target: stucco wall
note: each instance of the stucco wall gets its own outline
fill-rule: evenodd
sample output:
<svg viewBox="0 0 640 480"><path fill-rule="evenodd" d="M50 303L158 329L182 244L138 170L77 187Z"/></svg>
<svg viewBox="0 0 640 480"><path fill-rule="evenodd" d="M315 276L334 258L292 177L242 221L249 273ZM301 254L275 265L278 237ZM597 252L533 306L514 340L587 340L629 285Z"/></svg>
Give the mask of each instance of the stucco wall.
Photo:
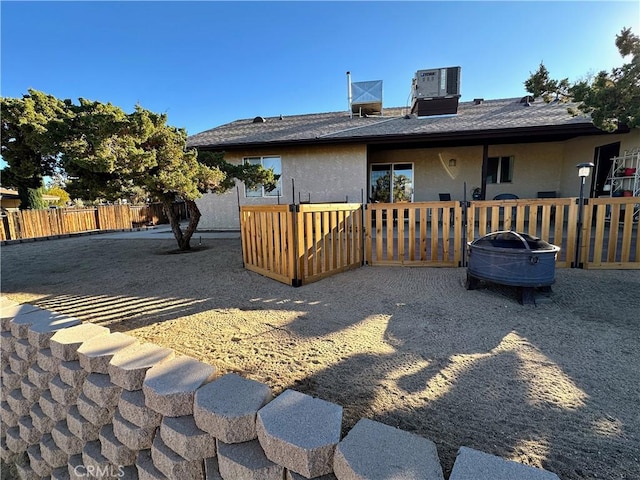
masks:
<svg viewBox="0 0 640 480"><path fill-rule="evenodd" d="M471 190L481 185L482 146L423 149L405 149L371 152L367 161L367 148L362 146L347 146L305 147L240 151L227 154L226 160L233 163L241 162L243 157L254 156L280 155L282 160L282 192L281 203L292 203L292 179L295 179L295 201L327 202L348 200L360 202L362 189L368 196L367 185L369 174L367 163L414 163L414 201L426 201L439 200L438 193L450 193L453 199L461 200L464 196L464 181L467 186L467 198L471 199ZM537 198L537 191L555 191L561 197L578 196L579 183L575 166L579 163L593 161L595 147L621 141L620 153L640 146L640 129L636 129L629 134L584 137L568 141L530 144L490 145L488 156L514 156L513 182L501 184L487 184L486 198L490 199L500 193L513 193L522 198ZM208 194L197 202L203 215L199 229L234 230L239 229L238 204L238 193L234 190L223 195ZM239 182L240 204L276 204L277 198L245 198L243 185ZM455 166L449 166L449 159L455 159Z"/></svg>
<svg viewBox="0 0 640 480"><path fill-rule="evenodd" d="M280 203L292 203L294 193L296 204L299 199L306 201L310 198L312 203L325 202L348 201L361 202L361 189L366 192L367 169L366 146L333 146L309 148L301 147L238 151L227 153L224 159L231 163L240 163L244 157L277 155L281 156L282 174L282 187ZM238 191L233 190L221 195L207 194L196 202L203 216L198 227L202 230L239 230L238 201ZM277 197L257 198L245 198L244 185L238 181L240 205L263 204L277 204ZM292 178L295 182L295 194L293 191Z"/></svg>
<svg viewBox="0 0 640 480"><path fill-rule="evenodd" d="M620 154L623 154L625 150L631 150L634 148L640 148L640 129L635 128L628 134L620 134L604 136L598 136L574 139L565 142L564 160L563 164L561 180L561 188L563 192L563 196L572 197L577 197L579 194L580 184L577 174L576 164L587 162L593 162L594 158L595 148L620 141ZM587 192L590 185L590 179L588 179L585 192Z"/></svg>
<svg viewBox="0 0 640 480"><path fill-rule="evenodd" d="M464 193L464 182L467 182L467 198L471 198L471 189L481 186L482 146L424 149L410 149L394 151L377 152L371 156L372 163L401 162L414 162L414 201L427 201L438 200L438 193L451 193L452 198L462 200ZM488 156L514 156L513 182L501 184L487 184L486 198L490 199L500 193L513 193L522 198L535 198L538 191L545 190L560 191L560 186L564 147L562 142L539 144L521 144L489 146ZM449 166L449 159L455 159L455 167Z"/></svg>

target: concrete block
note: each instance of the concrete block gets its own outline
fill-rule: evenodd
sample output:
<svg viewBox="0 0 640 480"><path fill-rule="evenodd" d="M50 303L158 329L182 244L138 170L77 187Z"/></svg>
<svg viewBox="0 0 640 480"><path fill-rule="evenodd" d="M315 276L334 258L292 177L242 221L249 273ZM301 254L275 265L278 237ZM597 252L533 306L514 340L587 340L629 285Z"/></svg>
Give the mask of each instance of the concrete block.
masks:
<svg viewBox="0 0 640 480"><path fill-rule="evenodd" d="M12 390L13 389L8 389L7 387L0 385L0 401L5 401L7 396Z"/></svg>
<svg viewBox="0 0 640 480"><path fill-rule="evenodd" d="M30 415L25 415L27 416L20 417L18 421L18 425L20 436L25 442L28 445L33 445L39 443L42 435L42 433L34 427L32 419Z"/></svg>
<svg viewBox="0 0 640 480"><path fill-rule="evenodd" d="M81 365L79 361L62 361L58 370L61 380L65 383L73 387L81 387L88 374L88 373Z"/></svg>
<svg viewBox="0 0 640 480"><path fill-rule="evenodd" d="M12 302L13 304L8 303L0 306L0 330L3 332L7 331L10 332L11 328L11 322L16 316L32 312L38 310L38 307L28 304L19 304Z"/></svg>
<svg viewBox="0 0 640 480"><path fill-rule="evenodd" d="M81 321L75 318L64 315L58 315L50 317L47 321L35 323L29 327L27 334L27 338L30 344L38 348L49 348L50 338L58 331L62 329L81 324Z"/></svg>
<svg viewBox="0 0 640 480"><path fill-rule="evenodd" d="M37 352L36 359L36 363L41 369L52 373L57 374L62 360L58 358L53 356L50 348L42 349Z"/></svg>
<svg viewBox="0 0 640 480"><path fill-rule="evenodd" d="M108 374L91 373L86 378L83 384L82 391L87 397L100 406L106 408L111 408L117 405L122 388L112 383Z"/></svg>
<svg viewBox="0 0 640 480"><path fill-rule="evenodd" d="M15 453L10 450L6 444L5 429L4 426L2 430L2 435L0 438L0 459L7 464L11 463L15 463L19 459L20 455Z"/></svg>
<svg viewBox="0 0 640 480"><path fill-rule="evenodd" d="M117 332L107 335L103 335L89 339L80 346L77 351L80 363L85 370L90 373L95 373L108 374L108 366L110 361L117 352L132 345L139 343L137 339L128 335Z"/></svg>
<svg viewBox="0 0 640 480"><path fill-rule="evenodd" d="M1 348L0 349L0 365L4 366L5 365L9 366L8 365L9 358L12 352L13 351L8 351ZM1 376L1 371L0 374Z"/></svg>
<svg viewBox="0 0 640 480"><path fill-rule="evenodd" d="M174 417L193 414L193 404L196 389L214 379L216 372L215 367L186 356L179 356L156 365L148 370L143 385L143 389L145 396L146 405L162 415Z"/></svg>
<svg viewBox="0 0 640 480"><path fill-rule="evenodd" d="M5 432L5 442L8 449L15 454L25 453L27 446L25 441L21 438L18 426L9 428Z"/></svg>
<svg viewBox="0 0 640 480"><path fill-rule="evenodd" d="M66 419L68 428L72 434L86 442L98 440L100 427L96 426L91 423L81 415L76 405L70 406Z"/></svg>
<svg viewBox="0 0 640 480"><path fill-rule="evenodd" d="M69 406L70 405L76 404L78 397L82 390L81 386L72 386L62 381L60 375L56 375L49 383L49 389L54 400L61 404Z"/></svg>
<svg viewBox="0 0 640 480"><path fill-rule="evenodd" d="M50 480L70 480L70 478L68 470L68 467L65 463L65 466L57 468L51 471Z"/></svg>
<svg viewBox="0 0 640 480"><path fill-rule="evenodd" d="M56 422L46 415L39 404L40 403L34 403L30 410L30 414L32 421L34 427L43 434L50 433L54 426Z"/></svg>
<svg viewBox="0 0 640 480"><path fill-rule="evenodd" d="M26 376L28 369L31 365L27 360L25 360L18 356L16 352L14 352L9 355L9 365L11 369L15 374L19 374L21 376Z"/></svg>
<svg viewBox="0 0 640 480"><path fill-rule="evenodd" d="M275 463L268 459L260 445L257 439L245 443L227 444L217 440L218 457L217 456L220 475L225 479L279 480L284 477L284 467Z"/></svg>
<svg viewBox="0 0 640 480"><path fill-rule="evenodd" d="M335 474L338 478L346 480L368 478L425 478L437 480L444 480L443 474L436 447L433 442L423 437L400 430L396 428L366 419L361 419L338 445L335 452L334 469Z"/></svg>
<svg viewBox="0 0 640 480"><path fill-rule="evenodd" d="M20 417L30 414L29 413L32 402L28 401L23 395L20 389L14 389L8 393L5 399L9 405L12 411Z"/></svg>
<svg viewBox="0 0 640 480"><path fill-rule="evenodd" d="M164 417L160 426L159 432L164 443L175 452L184 458L190 460L197 460L215 456L216 454L215 439L209 434L198 428L192 415L177 417Z"/></svg>
<svg viewBox="0 0 640 480"><path fill-rule="evenodd" d="M2 371L2 385L9 390L13 390L20 387L23 375L13 372L9 364L5 364L5 365Z"/></svg>
<svg viewBox="0 0 640 480"><path fill-rule="evenodd" d="M10 321L10 330L13 336L20 339L28 339L28 329L35 323L45 322L53 316L60 316L48 310L44 310L37 307L27 312L22 312L15 316Z"/></svg>
<svg viewBox="0 0 640 480"><path fill-rule="evenodd" d="M42 457L39 444L35 444L27 448L27 452L29 459L29 463L31 467L35 473L38 477L45 477L50 475L53 469Z"/></svg>
<svg viewBox="0 0 640 480"><path fill-rule="evenodd" d="M102 407L91 400L82 393L77 400L77 407L80 414L89 422L97 427L101 427L106 424L111 423L115 411L115 407L107 407L109 408Z"/></svg>
<svg viewBox="0 0 640 480"><path fill-rule="evenodd" d="M175 351L149 343L144 344L135 344L117 352L111 360L108 367L108 371L114 384L118 385L127 390L138 390L142 389L143 382L147 371L154 366L175 357Z"/></svg>
<svg viewBox="0 0 640 480"><path fill-rule="evenodd" d="M29 365L33 364L36 359L37 348L33 346L29 343L27 339L18 339L15 343L15 352L17 356L26 361L29 362Z"/></svg>
<svg viewBox="0 0 640 480"><path fill-rule="evenodd" d="M19 463L15 463L16 470L20 479L23 480L40 480L41 478L31 467L28 463L23 464Z"/></svg>
<svg viewBox="0 0 640 480"><path fill-rule="evenodd" d="M181 480L185 479L196 480L204 480L204 464L203 460L188 460L183 458L164 444L160 436L156 434L151 450L151 455L155 466L160 471L170 480Z"/></svg>
<svg viewBox="0 0 640 480"><path fill-rule="evenodd" d="M135 464L138 472L138 480L166 480L166 476L156 468L153 462L150 449L143 450L140 450L137 455Z"/></svg>
<svg viewBox="0 0 640 480"><path fill-rule="evenodd" d="M30 381L29 381L28 377L23 377L21 384L21 391L23 395L29 402L34 403L38 400L41 394L46 388L40 388L35 385Z"/></svg>
<svg viewBox="0 0 640 480"><path fill-rule="evenodd" d="M69 405L61 404L54 399L53 398L50 391L46 389L42 394L38 402L44 413L55 422L65 419L69 408Z"/></svg>
<svg viewBox="0 0 640 480"><path fill-rule="evenodd" d="M285 480L307 480L305 477L297 473L293 472L289 470L286 470L285 475ZM324 475L318 477L314 477L314 480L337 480L337 477L332 473Z"/></svg>
<svg viewBox="0 0 640 480"><path fill-rule="evenodd" d="M224 480L220 473L219 469L218 458L216 457L205 458L205 480Z"/></svg>
<svg viewBox="0 0 640 480"><path fill-rule="evenodd" d="M113 426L112 424L107 424L101 428L99 435L100 441L102 445L102 454L115 465L124 465L122 466L134 465L137 452L129 448L125 445L115 436Z"/></svg>
<svg viewBox="0 0 640 480"><path fill-rule="evenodd" d="M18 426L18 420L20 416L13 411L7 401L2 401L0 404L0 418L3 424L9 427L14 427Z"/></svg>
<svg viewBox="0 0 640 480"><path fill-rule="evenodd" d="M123 418L117 410L116 411L113 420L113 430L115 435L118 439L121 442L131 450L139 450L150 449L157 429L157 427L143 428L136 425Z"/></svg>
<svg viewBox="0 0 640 480"><path fill-rule="evenodd" d="M58 447L50 434L44 434L41 439L40 446L40 451L43 458L53 469L61 467L66 467L69 457L70 456Z"/></svg>
<svg viewBox="0 0 640 480"><path fill-rule="evenodd" d="M58 422L54 427L51 434L57 446L66 453L71 456L81 453L84 442L83 440L75 436L69 429L67 425L66 419Z"/></svg>
<svg viewBox="0 0 640 480"><path fill-rule="evenodd" d="M81 453L70 456L67 464L68 468L68 472L70 480L94 480L88 477L86 469L84 465Z"/></svg>
<svg viewBox="0 0 640 480"><path fill-rule="evenodd" d="M67 361L78 360L77 349L86 341L97 336L104 336L109 334L109 329L104 327L89 323L77 325L57 331L50 339L50 348L53 355L57 358Z"/></svg>
<svg viewBox="0 0 640 480"><path fill-rule="evenodd" d="M27 377L32 384L41 389L44 390L49 388L49 381L56 375L52 372L46 371L42 369L39 365L33 364L29 369L27 373Z"/></svg>
<svg viewBox="0 0 640 480"><path fill-rule="evenodd" d="M257 412L257 432L259 441L267 457L272 461L306 477L310 478L333 472L333 453L340 439L342 416L342 407L292 390L287 390Z"/></svg>
<svg viewBox="0 0 640 480"><path fill-rule="evenodd" d="M256 381L246 379L235 374L228 374L203 386L196 391L194 403L194 418L197 426L225 443L240 443L249 441L257 438L256 425L257 411L272 399L272 394L269 387Z"/></svg>
<svg viewBox="0 0 640 480"><path fill-rule="evenodd" d="M2 331L0 334L0 349L4 352L15 352L15 344L17 340L11 333L10 331Z"/></svg>
<svg viewBox="0 0 640 480"><path fill-rule="evenodd" d="M161 423L162 415L146 406L144 394L142 390L133 391L123 390L119 399L118 406L118 410L123 418L137 426L145 429L158 427Z"/></svg>
<svg viewBox="0 0 640 480"><path fill-rule="evenodd" d="M463 446L459 450L451 473L450 480L510 480L514 479L523 480L560 480L557 475L548 471L528 466L512 461L507 460Z"/></svg>
<svg viewBox="0 0 640 480"><path fill-rule="evenodd" d="M109 472L112 467L111 463L101 452L102 447L100 440L96 440L85 443L81 453L82 457L82 462L87 474L93 477L97 477L96 472ZM104 478L109 478L106 474ZM76 470L80 473L80 469Z"/></svg>

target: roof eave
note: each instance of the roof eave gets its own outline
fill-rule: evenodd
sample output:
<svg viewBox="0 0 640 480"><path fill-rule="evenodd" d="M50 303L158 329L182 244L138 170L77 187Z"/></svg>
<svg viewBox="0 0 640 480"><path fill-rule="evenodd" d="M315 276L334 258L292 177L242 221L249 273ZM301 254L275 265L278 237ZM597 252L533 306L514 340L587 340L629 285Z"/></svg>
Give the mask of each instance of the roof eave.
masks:
<svg viewBox="0 0 640 480"><path fill-rule="evenodd" d="M504 142L510 140L517 140L517 144L524 140L535 141L553 141L550 139L564 140L580 136L605 135L610 133L599 129L591 123L573 123L575 124L544 126L524 127L453 132L423 133L414 134L376 135L345 137L322 137L261 142L232 142L221 144L214 144L202 145L193 147L201 150L228 151L246 149L294 146L345 144L368 144L373 145L396 144L437 144L445 142L458 141L468 144L472 142L482 144L494 141ZM629 128L623 127L611 133L629 133Z"/></svg>

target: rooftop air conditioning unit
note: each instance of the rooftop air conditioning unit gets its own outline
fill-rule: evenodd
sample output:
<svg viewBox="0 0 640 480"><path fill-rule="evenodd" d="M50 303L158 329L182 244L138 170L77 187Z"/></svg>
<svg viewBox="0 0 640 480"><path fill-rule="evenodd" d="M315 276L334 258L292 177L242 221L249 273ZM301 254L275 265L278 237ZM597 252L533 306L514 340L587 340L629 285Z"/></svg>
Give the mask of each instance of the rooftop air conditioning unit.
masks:
<svg viewBox="0 0 640 480"><path fill-rule="evenodd" d="M425 70L418 70L415 75L413 82L413 100L435 98L460 97L460 79L461 67L449 67L444 68Z"/></svg>
<svg viewBox="0 0 640 480"><path fill-rule="evenodd" d="M412 91L412 112L420 116L427 116L449 114L453 114L457 113L458 103L460 96L460 77L461 67L449 67L436 69L422 70L417 71L413 80Z"/></svg>

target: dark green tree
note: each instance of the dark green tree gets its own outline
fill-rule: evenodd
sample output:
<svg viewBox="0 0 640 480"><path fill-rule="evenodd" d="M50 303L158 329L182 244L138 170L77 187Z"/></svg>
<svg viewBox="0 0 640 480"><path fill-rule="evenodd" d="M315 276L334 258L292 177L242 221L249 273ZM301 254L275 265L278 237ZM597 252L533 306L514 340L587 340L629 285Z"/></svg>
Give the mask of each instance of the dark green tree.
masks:
<svg viewBox="0 0 640 480"><path fill-rule="evenodd" d="M616 45L620 54L624 58L630 57L630 61L614 69L610 72L600 71L593 79L580 81L570 85L568 79L558 80L551 79L545 66L541 63L538 70L529 77L524 83L528 93L541 97L547 102L555 99L576 101L577 107L569 107L569 112L574 115L582 113L590 115L594 124L600 129L611 132L622 126L631 128L640 127L640 37L632 33L630 28L624 28L616 38Z"/></svg>
<svg viewBox="0 0 640 480"><path fill-rule="evenodd" d="M17 185L25 185L34 190L40 187L44 176L59 175L65 178L65 188L73 198L115 200L139 197L144 192L149 198L162 203L180 250L189 250L191 238L197 227L201 216L195 200L207 191L221 193L232 187L237 179L244 181L249 187L262 183L268 191L274 189L278 178L273 172L260 166L234 165L225 162L222 154L202 153L199 158L197 150L186 148L187 135L185 130L168 125L166 115L154 113L139 106L130 115L112 104L82 99L76 104L69 100L62 101L43 93L32 90L21 99L2 99L2 153L9 166L3 173L3 180L9 179ZM185 200L189 214L189 225L183 230L173 204L176 200Z"/></svg>
<svg viewBox="0 0 640 480"><path fill-rule="evenodd" d="M42 201L42 186L44 177L55 174L59 166L59 145L68 113L65 103L52 96L30 89L29 93L20 98L0 98L1 147L0 153L7 166L1 172L3 186L17 188L22 201L21 208L38 208Z"/></svg>

